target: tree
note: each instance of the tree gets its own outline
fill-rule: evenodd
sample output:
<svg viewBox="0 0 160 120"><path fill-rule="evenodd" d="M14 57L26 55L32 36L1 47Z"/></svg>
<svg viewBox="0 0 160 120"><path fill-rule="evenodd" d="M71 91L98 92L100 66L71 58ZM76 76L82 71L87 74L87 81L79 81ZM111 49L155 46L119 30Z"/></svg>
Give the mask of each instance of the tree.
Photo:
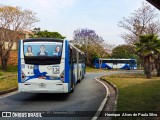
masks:
<svg viewBox="0 0 160 120"><path fill-rule="evenodd" d="M9 54L14 42L17 42L17 39L19 39L19 33L20 35L23 31L24 30L30 29L34 23L38 21L36 17L35 18L35 13L29 10L23 10L19 7L6 6L0 5L0 27L1 25L0 32L0 49L1 65L3 70L6 70L7 66L8 58L9 58ZM7 49L6 50L5 44L7 41L8 45Z"/></svg>
<svg viewBox="0 0 160 120"><path fill-rule="evenodd" d="M155 67L157 71L157 76L160 77L160 53L158 53L157 57L156 55L155 63Z"/></svg>
<svg viewBox="0 0 160 120"><path fill-rule="evenodd" d="M134 46L130 45L123 44L125 45L120 45L114 48L113 48L111 56L111 58L123 58L127 59L132 58L137 58L136 54L135 53Z"/></svg>
<svg viewBox="0 0 160 120"><path fill-rule="evenodd" d="M123 28L128 31L120 36L129 44L134 45L134 43L138 42L139 40L139 36L142 34L159 34L160 32L160 23L158 19L155 18L157 18L157 14L155 13L155 9L151 6L148 4L144 2L143 2L141 7L137 10L131 14L132 15L126 18L124 17L120 22L119 20L118 26Z"/></svg>
<svg viewBox="0 0 160 120"><path fill-rule="evenodd" d="M110 55L104 50L106 49L103 49L101 45L97 44L98 45L88 45L87 48L87 57L86 55L87 59L87 62L86 60L87 64L87 65L92 66L94 62L95 58L106 58ZM85 46L80 47L81 50L84 51L85 51Z"/></svg>
<svg viewBox="0 0 160 120"><path fill-rule="evenodd" d="M47 30L42 30L42 32L40 28L34 28L33 33L34 31L34 34L30 34L30 38L57 38L64 39L65 37L60 34L61 33L55 32L51 32Z"/></svg>
<svg viewBox="0 0 160 120"><path fill-rule="evenodd" d="M159 40L157 35L140 35L140 39L138 40L141 40L134 45L136 45L136 49L137 53L140 57L142 60L144 69L144 73L145 73L147 78L151 78L151 73L154 69L154 62L156 56L158 56L156 55L160 53L160 38Z"/></svg>
<svg viewBox="0 0 160 120"><path fill-rule="evenodd" d="M85 52L87 60L87 65L91 66L93 63L94 58L99 57L107 57L108 55L105 50L106 43L105 45L103 38L97 35L94 30L91 30L86 28L84 29L79 29L74 31L74 40L72 42L78 46L79 46L79 48Z"/></svg>
<svg viewBox="0 0 160 120"><path fill-rule="evenodd" d="M77 44L86 46L90 44L103 43L104 42L103 38L97 35L94 30L89 29L85 28L86 29L78 29L74 31L74 40L76 43Z"/></svg>

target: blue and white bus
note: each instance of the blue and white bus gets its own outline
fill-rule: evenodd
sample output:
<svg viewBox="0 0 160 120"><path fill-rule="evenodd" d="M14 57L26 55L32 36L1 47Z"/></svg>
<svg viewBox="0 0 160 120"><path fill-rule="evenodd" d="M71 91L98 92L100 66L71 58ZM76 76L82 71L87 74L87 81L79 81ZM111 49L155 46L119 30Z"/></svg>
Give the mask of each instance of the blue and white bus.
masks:
<svg viewBox="0 0 160 120"><path fill-rule="evenodd" d="M128 70L133 69L137 69L137 60L135 59L110 59L102 58L99 58L95 59L95 64L94 62L95 68L110 69L127 69Z"/></svg>
<svg viewBox="0 0 160 120"><path fill-rule="evenodd" d="M66 40L61 39L41 38L35 38L33 39L27 39L21 40L19 41L18 68L18 90L21 92L45 93L66 93L73 92L75 84L81 81L85 74L85 54L75 47L73 44Z"/></svg>

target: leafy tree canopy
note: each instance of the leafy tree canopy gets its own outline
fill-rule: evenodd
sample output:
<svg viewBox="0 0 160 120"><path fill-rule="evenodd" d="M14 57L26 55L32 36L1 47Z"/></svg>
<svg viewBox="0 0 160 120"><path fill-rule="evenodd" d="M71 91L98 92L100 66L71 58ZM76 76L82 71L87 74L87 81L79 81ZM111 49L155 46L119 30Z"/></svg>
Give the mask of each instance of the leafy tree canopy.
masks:
<svg viewBox="0 0 160 120"><path fill-rule="evenodd" d="M73 43L78 46L79 46L80 49L85 52L87 60L86 58L86 64L90 66L93 65L93 60L96 58L100 58L98 57L105 58L109 56L109 55L106 51L105 49L107 46L104 41L103 38L98 35L97 35L95 31L87 28L81 28L83 29L78 29L74 31L74 38Z"/></svg>
<svg viewBox="0 0 160 120"><path fill-rule="evenodd" d="M55 32L51 32L47 30L42 30L39 28L34 28L33 33L34 31L34 34L30 34L30 38L57 38L64 39L65 37L60 34L61 33Z"/></svg>
<svg viewBox="0 0 160 120"><path fill-rule="evenodd" d="M127 59L132 58L137 58L136 54L135 56L134 46L128 45L127 45L123 44L125 45L120 45L116 47L112 50L111 58L123 58Z"/></svg>
<svg viewBox="0 0 160 120"><path fill-rule="evenodd" d="M156 65L158 67L157 69L159 72L159 65L160 67L158 60L159 62L160 46L160 40L157 35L151 34L147 34L149 35L140 35L139 42L138 42L134 45L136 45L136 51L138 55L139 55L142 60L144 70L144 74L145 73L147 78L151 78L151 73L154 69L154 66ZM156 59L157 63L154 65L154 62Z"/></svg>

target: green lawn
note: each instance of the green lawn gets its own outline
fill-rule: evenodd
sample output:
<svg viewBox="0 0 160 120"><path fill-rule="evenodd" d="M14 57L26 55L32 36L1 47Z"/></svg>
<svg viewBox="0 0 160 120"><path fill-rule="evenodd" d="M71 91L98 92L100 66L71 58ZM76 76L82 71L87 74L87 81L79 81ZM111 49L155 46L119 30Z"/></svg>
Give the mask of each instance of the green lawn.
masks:
<svg viewBox="0 0 160 120"><path fill-rule="evenodd" d="M2 71L4 70L0 69L0 78L2 76L6 76L10 75L17 74L18 70L17 66L9 66L6 71ZM0 66L0 68L1 68L1 67Z"/></svg>
<svg viewBox="0 0 160 120"><path fill-rule="evenodd" d="M14 75L17 75L17 66L9 66L6 71L4 71L0 69L0 91L2 91L17 87L18 83L17 80L17 76ZM12 76L10 77L5 77L7 76Z"/></svg>
<svg viewBox="0 0 160 120"><path fill-rule="evenodd" d="M104 69L99 69L92 67L88 67L87 65L86 70L86 72L106 72L108 70Z"/></svg>
<svg viewBox="0 0 160 120"><path fill-rule="evenodd" d="M144 75L139 73L140 74L136 74L122 74L114 75L106 77L102 77L106 79L117 86L119 90L119 95L118 100L117 111L160 111L160 77L152 77L152 79L146 79ZM127 120L129 120L132 118L127 118ZM140 120L143 119L142 117ZM124 120L124 118L121 119ZM133 119L135 119L134 117ZM137 119L139 119L138 117Z"/></svg>
<svg viewBox="0 0 160 120"><path fill-rule="evenodd" d="M18 66L8 66L7 68L7 72L17 72L18 70Z"/></svg>
<svg viewBox="0 0 160 120"><path fill-rule="evenodd" d="M9 89L14 88L18 86L17 76L12 76L14 77L0 78L0 91L8 90Z"/></svg>

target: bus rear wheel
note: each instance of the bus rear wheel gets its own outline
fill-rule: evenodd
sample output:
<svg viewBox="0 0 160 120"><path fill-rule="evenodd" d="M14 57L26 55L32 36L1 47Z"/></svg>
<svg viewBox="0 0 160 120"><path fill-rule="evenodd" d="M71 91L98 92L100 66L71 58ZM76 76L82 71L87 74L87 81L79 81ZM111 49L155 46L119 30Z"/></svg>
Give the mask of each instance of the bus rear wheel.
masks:
<svg viewBox="0 0 160 120"><path fill-rule="evenodd" d="M81 78L76 82L79 83L81 82Z"/></svg>
<svg viewBox="0 0 160 120"><path fill-rule="evenodd" d="M75 86L73 82L72 88L73 89L69 92L72 93L74 92L74 88Z"/></svg>
<svg viewBox="0 0 160 120"><path fill-rule="evenodd" d="M82 76L80 71L80 79L76 82L80 83L82 79Z"/></svg>

